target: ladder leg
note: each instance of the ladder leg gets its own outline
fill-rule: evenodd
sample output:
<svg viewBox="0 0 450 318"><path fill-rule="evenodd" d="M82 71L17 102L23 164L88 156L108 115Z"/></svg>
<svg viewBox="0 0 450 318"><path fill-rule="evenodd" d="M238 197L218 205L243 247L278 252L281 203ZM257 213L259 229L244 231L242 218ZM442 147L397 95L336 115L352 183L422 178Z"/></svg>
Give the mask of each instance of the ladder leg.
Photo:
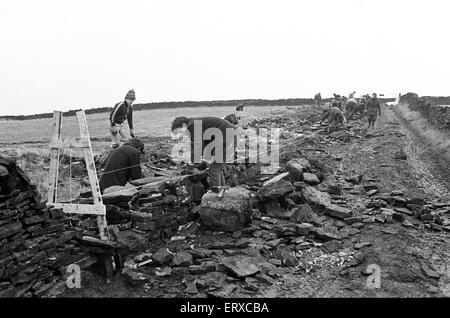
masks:
<svg viewBox="0 0 450 318"><path fill-rule="evenodd" d="M84 149L84 155L90 183L93 196L94 200L94 205L103 205L100 189L99 183L96 171L95 163L92 151L92 148L89 135L86 118L85 114L83 110L76 113L80 130L80 134L81 138L86 138L89 142L89 147ZM101 239L106 240L108 239L108 234L106 230L107 224L106 219L106 215L98 216L97 221L99 229Z"/></svg>
<svg viewBox="0 0 450 318"><path fill-rule="evenodd" d="M48 188L47 199L47 203L53 203L57 202L57 193L58 175L59 165L60 149L51 149L50 154L50 164ZM59 111L55 111L53 117L53 126L52 130L51 141L57 141L61 139L62 117L62 113Z"/></svg>

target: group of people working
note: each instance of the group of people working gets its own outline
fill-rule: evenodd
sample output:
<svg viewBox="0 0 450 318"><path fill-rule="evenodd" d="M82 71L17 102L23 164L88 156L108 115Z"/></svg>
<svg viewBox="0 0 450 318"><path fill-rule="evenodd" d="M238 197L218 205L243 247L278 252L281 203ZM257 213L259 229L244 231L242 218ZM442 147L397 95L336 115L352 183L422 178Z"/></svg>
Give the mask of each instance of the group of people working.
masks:
<svg viewBox="0 0 450 318"><path fill-rule="evenodd" d="M225 185L225 178L223 172L224 165L227 161L227 157L230 153L230 148L235 146L234 139L226 138L227 134L227 130L234 130L238 128L239 121L244 107L243 103L236 106L236 114L230 114L224 118L210 117L189 118L183 116L175 118L172 123L171 131L176 133L189 134L191 142L191 165L202 164L206 160L209 164L208 175L210 188L219 188ZM133 126L133 103L135 99L135 94L134 90L130 90L126 95L124 101L117 103L112 109L109 118L109 124L112 141L112 148L114 148L107 160L104 171L100 178L100 188L103 194L107 188L114 186L125 186L128 181L145 177L141 171L140 160L141 156L144 152L144 145L142 141L135 137ZM203 140L204 132L211 128L219 129L223 136L222 145L222 154L216 153L206 158L202 155L205 149L215 139L207 140ZM128 123L131 139L127 135L124 124L126 120ZM196 147L201 150L201 157L195 158ZM197 124L199 128L198 135L194 132ZM195 136L200 136L202 140L195 140ZM235 149L231 149L232 154Z"/></svg>
<svg viewBox="0 0 450 318"><path fill-rule="evenodd" d="M209 164L208 174L210 188L219 188L225 185L225 178L223 174L223 169L229 158L229 153L234 153L235 149L229 149L236 146L234 139L226 138L228 130L234 130L238 128L244 106L240 103L236 108L236 114L230 114L224 118L210 117L189 118L182 116L174 119L170 131L189 135L191 144L191 164L202 164L206 160ZM144 177L140 164L140 159L144 151L144 145L142 141L135 137L133 125L133 103L136 98L134 90L130 90L126 95L124 101L118 103L112 108L109 118L109 129L111 134L113 150L106 163L104 171L100 179L100 186L102 193L110 186L124 186L129 181ZM354 91L348 98L335 94L329 108L324 110L321 123L325 122L329 124L329 129L337 129L358 112L362 117L367 116L369 127L374 127L377 115L381 115L381 106L375 92L372 96L365 95L360 98L354 98ZM211 128L219 129L223 137L220 148L222 153L214 153L205 159L205 150L214 139L204 141L204 132ZM319 92L314 98L316 107L321 105L321 96ZM127 120L131 139L127 136L124 124ZM196 157L196 149L201 149L200 156ZM199 130L195 131L198 124Z"/></svg>
<svg viewBox="0 0 450 318"><path fill-rule="evenodd" d="M325 109L320 123L327 122L329 125L330 130L336 129L340 126L345 124L348 120L352 119L355 114L359 114L363 118L367 116L368 128L374 127L378 115L381 116L381 105L376 93L371 96L367 94L359 98L354 97L355 91L347 97L334 94L334 97L330 104L330 108ZM316 104L320 104L320 93L315 96Z"/></svg>

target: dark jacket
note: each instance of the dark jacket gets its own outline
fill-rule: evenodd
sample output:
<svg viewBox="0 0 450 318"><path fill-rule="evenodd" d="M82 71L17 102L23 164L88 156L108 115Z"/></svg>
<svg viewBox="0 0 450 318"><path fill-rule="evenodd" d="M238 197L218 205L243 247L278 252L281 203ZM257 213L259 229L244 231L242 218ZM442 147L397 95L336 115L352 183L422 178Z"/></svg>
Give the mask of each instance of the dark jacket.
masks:
<svg viewBox="0 0 450 318"><path fill-rule="evenodd" d="M191 118L187 124L187 128L190 134L191 142L191 161L194 163L200 163L200 158L195 158L194 145L197 143L201 149L201 156L208 160L209 158L208 154L203 155L205 147L215 139L215 136L213 136L212 140L203 140L203 135L206 130L210 128L216 128L220 130L222 134L223 138L222 151L223 149L222 159L217 160L224 164L227 160L226 150L233 145L235 139L227 140L226 136L226 132L227 128L231 129L235 132L235 126L226 120L221 118L211 117L202 117L198 118ZM194 120L201 120L202 125L201 128L201 135L199 139L195 140L196 137L194 133Z"/></svg>
<svg viewBox="0 0 450 318"><path fill-rule="evenodd" d="M117 103L113 108L110 114L110 120L111 124L122 124L126 119L128 122L129 128L133 130L133 111L131 107L129 107L125 101L124 101Z"/></svg>
<svg viewBox="0 0 450 318"><path fill-rule="evenodd" d="M140 152L135 148L126 144L119 147L112 152L107 160L103 174L101 176L99 183L102 192L109 187L114 186L124 186L129 181L139 179L143 177L140 165Z"/></svg>
<svg viewBox="0 0 450 318"><path fill-rule="evenodd" d="M377 98L375 99L371 98L367 101L366 106L366 115L370 116L372 115L376 115L381 113L381 108L379 100Z"/></svg>

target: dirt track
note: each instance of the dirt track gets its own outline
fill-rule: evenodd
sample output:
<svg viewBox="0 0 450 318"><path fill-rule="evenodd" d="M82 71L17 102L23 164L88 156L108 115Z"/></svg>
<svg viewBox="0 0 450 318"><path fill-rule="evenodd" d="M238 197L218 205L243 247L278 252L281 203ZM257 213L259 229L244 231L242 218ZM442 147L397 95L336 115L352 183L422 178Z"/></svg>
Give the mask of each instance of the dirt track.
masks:
<svg viewBox="0 0 450 318"><path fill-rule="evenodd" d="M450 297L450 243L448 231L434 232L412 216L405 216L415 227L404 227L400 222L386 223L371 222L365 224L360 233L346 237L340 249L332 253L324 253L317 247L302 252L303 256L300 261L303 265L300 270L283 269L279 271L279 278L270 286L260 284L257 293L250 293L243 289L239 289L227 295L233 297L446 297ZM405 197L425 196L431 199L438 199L449 195L450 189L444 181L447 173L438 167L446 166L435 157L418 156L416 151L421 147L416 136L405 125L405 121L398 118L400 111L393 112L385 106L375 128L365 132L365 122L358 120L351 122L352 130L360 133L360 138L352 138L346 142L337 142L326 147L319 157L331 173L337 178L352 175L363 175L365 179L377 185L380 193L389 193L395 190L400 190L404 192ZM119 274L112 283L105 285L96 277L90 277L80 291L65 291L61 296L70 297L192 297L182 291L180 283L183 279L189 281L191 277L187 276L164 278L152 278L148 289L127 286ZM344 192L348 205L359 216L373 213L365 205L369 198L359 186ZM381 289L367 289L367 276L364 272L370 264L379 265L381 272ZM441 278L432 278L425 274L423 266L432 266ZM213 237L216 242L230 242L234 239L228 233ZM344 260L348 257L356 255L360 261L352 266L343 266ZM240 253L262 260L259 254L246 249ZM372 244L357 250L353 247L360 242L368 242ZM396 159L398 152L404 148L406 159ZM334 220L327 220L324 227L336 225ZM193 297L207 297L202 292ZM208 236L201 238L208 243ZM255 221L256 227L263 222ZM292 112L300 116L298 110ZM297 117L291 114L291 118Z"/></svg>
<svg viewBox="0 0 450 318"><path fill-rule="evenodd" d="M353 242L372 242L371 246L364 248L365 260L363 264L353 268L342 276L335 270L318 270L316 276L304 277L292 276L292 281L285 286L267 291L266 296L275 297L407 297L450 296L450 241L448 235L421 230L408 229L397 223L385 226L374 223L364 229L361 234L355 236L343 246L351 246ZM412 196L426 194L436 197L449 193L450 188L445 188L441 181L443 177L436 168L436 163L425 157L417 157L413 150L420 146L410 131L401 122L392 110L384 109L375 129L369 130L364 140L354 140L350 143L329 148L329 154L342 156L342 166L335 164L336 172L340 167L343 173L362 174L376 180L382 191L388 193L394 190L404 190L405 194ZM366 277L362 273L369 264L378 264L381 269L381 290L371 291L366 288ZM444 274L439 283L435 279L429 278L421 271L422 262L431 262ZM405 147L408 155L408 160L395 160L394 153ZM385 227L398 229L399 233L394 235L380 232ZM360 204L361 197L354 196L353 205ZM333 165L332 160L326 165ZM440 191L435 193L436 188Z"/></svg>

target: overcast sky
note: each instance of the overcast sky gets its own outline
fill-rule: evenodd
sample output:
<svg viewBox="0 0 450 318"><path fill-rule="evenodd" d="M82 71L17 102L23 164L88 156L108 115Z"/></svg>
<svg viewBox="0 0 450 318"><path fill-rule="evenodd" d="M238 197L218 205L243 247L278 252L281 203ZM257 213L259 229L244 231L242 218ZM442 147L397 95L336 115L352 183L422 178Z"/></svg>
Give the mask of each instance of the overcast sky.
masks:
<svg viewBox="0 0 450 318"><path fill-rule="evenodd" d="M14 1L0 1L0 82L1 114L30 114L72 109L110 106L123 99L130 87L136 90L137 103L165 101L311 97L319 90L324 98L334 93L347 94L355 89L359 93L375 92L393 95L410 91L423 95L450 95L448 80L450 75L449 2L445 0L402 1L398 0L329 0L299 1L225 0L97 1L93 0L61 1Z"/></svg>

